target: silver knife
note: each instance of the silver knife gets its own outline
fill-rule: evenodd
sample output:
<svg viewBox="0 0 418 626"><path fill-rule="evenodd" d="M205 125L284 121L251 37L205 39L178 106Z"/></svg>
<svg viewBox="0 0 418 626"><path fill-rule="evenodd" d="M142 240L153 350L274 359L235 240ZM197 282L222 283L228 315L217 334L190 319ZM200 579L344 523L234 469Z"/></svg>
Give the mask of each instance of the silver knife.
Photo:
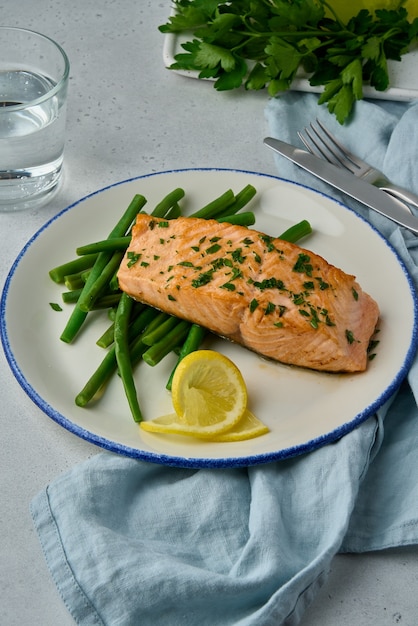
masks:
<svg viewBox="0 0 418 626"><path fill-rule="evenodd" d="M304 150L277 139L266 137L263 142L270 148L298 165L315 176L379 213L418 235L418 218L407 211L393 198L380 189L344 170Z"/></svg>

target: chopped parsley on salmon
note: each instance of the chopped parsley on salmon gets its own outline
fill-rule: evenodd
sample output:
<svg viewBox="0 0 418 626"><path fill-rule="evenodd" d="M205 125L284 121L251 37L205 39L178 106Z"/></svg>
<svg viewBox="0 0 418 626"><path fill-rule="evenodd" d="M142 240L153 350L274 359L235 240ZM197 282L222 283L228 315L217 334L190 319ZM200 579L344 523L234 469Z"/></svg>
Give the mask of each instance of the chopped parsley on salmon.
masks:
<svg viewBox="0 0 418 626"><path fill-rule="evenodd" d="M118 272L119 287L135 299L175 316L200 325L263 356L288 364L329 372L360 372L367 368L369 343L375 331L379 316L378 305L360 286L354 277L335 267L313 252L247 227L190 217L165 220L140 213L133 228L131 242Z"/></svg>

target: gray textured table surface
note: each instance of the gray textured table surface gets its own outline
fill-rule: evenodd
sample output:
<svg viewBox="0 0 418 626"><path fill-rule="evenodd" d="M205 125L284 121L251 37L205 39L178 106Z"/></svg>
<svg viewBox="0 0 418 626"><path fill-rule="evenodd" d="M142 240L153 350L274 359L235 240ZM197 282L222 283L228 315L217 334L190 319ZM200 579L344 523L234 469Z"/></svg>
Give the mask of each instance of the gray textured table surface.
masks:
<svg viewBox="0 0 418 626"><path fill-rule="evenodd" d="M0 286L4 283L9 268L22 247L44 222L80 197L114 182L151 172L188 167L227 167L277 174L271 153L262 146L262 139L268 131L264 118L265 94L217 94L209 84L177 76L164 69L162 58L163 37L156 28L167 19L170 3L147 0L100 0L96 2L53 0L0 0L3 24L30 28L48 34L62 44L72 61L68 110L68 134L63 185L51 203L42 209L18 214L0 214ZM1 493L0 538L0 625L5 626L69 626L74 623L58 594L50 577L30 518L29 503L36 493L59 474L98 452L97 448L65 431L35 407L19 386L1 353L0 360L0 473ZM302 626L393 626L415 626L418 622L418 548L409 548L357 556L336 556L328 582L303 619Z"/></svg>

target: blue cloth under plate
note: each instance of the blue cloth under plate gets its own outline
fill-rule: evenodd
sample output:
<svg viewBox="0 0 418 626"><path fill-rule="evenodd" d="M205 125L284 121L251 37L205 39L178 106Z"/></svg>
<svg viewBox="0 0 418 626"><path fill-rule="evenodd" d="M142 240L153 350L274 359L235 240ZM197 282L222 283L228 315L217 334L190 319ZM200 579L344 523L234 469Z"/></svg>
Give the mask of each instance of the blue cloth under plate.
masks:
<svg viewBox="0 0 418 626"><path fill-rule="evenodd" d="M56 479L32 500L32 514L50 571L61 596L76 622L83 626L295 626L327 577L332 557L339 552L359 552L418 543L418 373L416 360L398 393L378 413L338 441L303 456L249 468L193 470L160 466L102 452ZM290 93L268 102L266 109L267 134L297 144L296 131L319 116L352 150L382 169L390 178L418 193L418 103L359 102L354 119L347 127L341 127L324 108L318 108L316 95ZM418 238L373 213L369 220L390 239L418 283ZM279 175L335 195L332 190L274 153ZM343 197L343 201L368 215L367 211Z"/></svg>

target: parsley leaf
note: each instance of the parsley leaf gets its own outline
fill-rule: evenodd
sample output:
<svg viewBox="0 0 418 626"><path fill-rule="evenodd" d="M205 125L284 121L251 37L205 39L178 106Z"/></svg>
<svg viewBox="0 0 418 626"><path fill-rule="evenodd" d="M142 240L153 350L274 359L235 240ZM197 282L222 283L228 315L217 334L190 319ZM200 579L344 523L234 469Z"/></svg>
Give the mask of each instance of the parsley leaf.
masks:
<svg viewBox="0 0 418 626"><path fill-rule="evenodd" d="M215 68L218 64L227 72L232 71L235 67L235 62L234 55L224 48L211 44L203 42L200 45L195 57L195 63L201 67Z"/></svg>

